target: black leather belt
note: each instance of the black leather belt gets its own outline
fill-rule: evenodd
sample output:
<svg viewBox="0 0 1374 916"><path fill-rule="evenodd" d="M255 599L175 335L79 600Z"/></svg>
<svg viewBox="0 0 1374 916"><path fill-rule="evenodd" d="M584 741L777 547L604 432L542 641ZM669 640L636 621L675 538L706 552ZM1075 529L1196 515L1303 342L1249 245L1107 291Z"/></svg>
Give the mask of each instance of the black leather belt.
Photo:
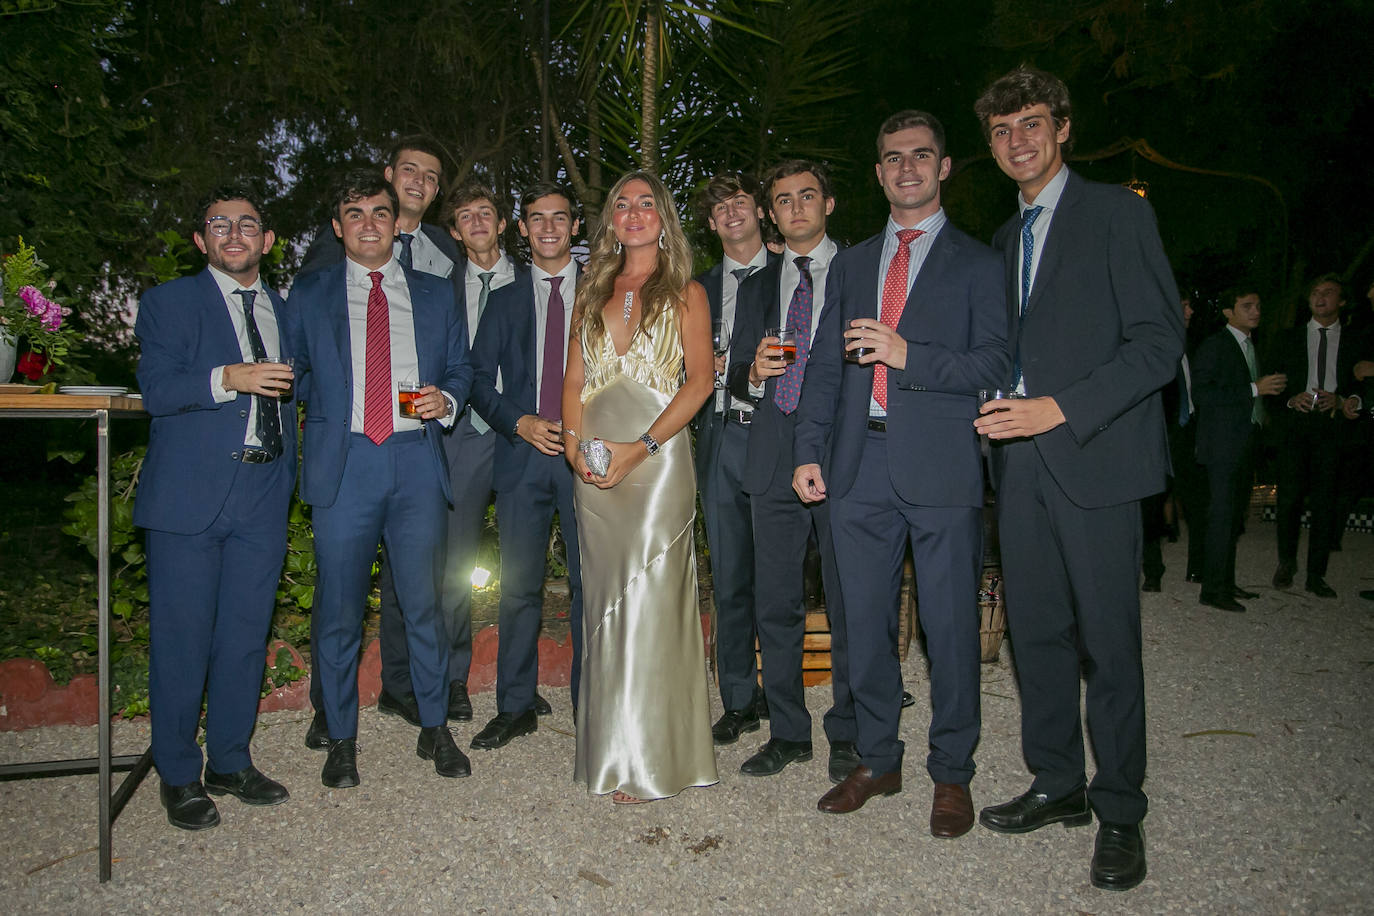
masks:
<svg viewBox="0 0 1374 916"><path fill-rule="evenodd" d="M743 426L749 426L752 421L752 411L748 411L736 408L730 408L724 411L726 422L731 421Z"/></svg>
<svg viewBox="0 0 1374 916"><path fill-rule="evenodd" d="M887 424L885 418L871 417L867 421L867 428L872 431L883 432L887 432Z"/></svg>
<svg viewBox="0 0 1374 916"><path fill-rule="evenodd" d="M244 463L259 464L264 464L269 463L275 460L275 456L272 456L266 449L245 447L239 456L239 460Z"/></svg>

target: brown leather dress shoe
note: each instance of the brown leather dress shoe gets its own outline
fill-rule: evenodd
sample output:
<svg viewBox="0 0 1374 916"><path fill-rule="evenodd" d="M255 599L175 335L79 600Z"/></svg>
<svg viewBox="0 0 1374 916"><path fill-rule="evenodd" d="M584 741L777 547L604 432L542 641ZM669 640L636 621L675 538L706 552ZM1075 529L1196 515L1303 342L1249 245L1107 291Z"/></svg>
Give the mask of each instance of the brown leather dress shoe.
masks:
<svg viewBox="0 0 1374 916"><path fill-rule="evenodd" d="M974 811L968 786L963 784L936 783L930 817L930 831L933 836L939 838L957 838L967 833L974 825Z"/></svg>
<svg viewBox="0 0 1374 916"><path fill-rule="evenodd" d="M854 769L846 779L826 793L818 802L818 810L827 813L850 813L862 807L869 798L878 795L892 795L901 791L901 773L899 769L876 777L868 766L860 765Z"/></svg>

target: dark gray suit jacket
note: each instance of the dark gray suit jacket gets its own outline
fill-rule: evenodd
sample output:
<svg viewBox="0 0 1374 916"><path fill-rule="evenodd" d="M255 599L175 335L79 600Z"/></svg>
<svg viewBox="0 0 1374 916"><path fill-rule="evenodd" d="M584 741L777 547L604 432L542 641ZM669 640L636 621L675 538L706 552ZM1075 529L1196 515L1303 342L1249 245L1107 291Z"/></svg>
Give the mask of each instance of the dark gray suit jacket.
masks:
<svg viewBox="0 0 1374 916"><path fill-rule="evenodd" d="M1015 215L996 232L993 246L1003 252L1006 271L1009 345L1013 358L1019 352L1027 396L1053 396L1067 420L1060 426L1034 437L1035 446L1057 483L1074 503L1086 509L1117 505L1162 491L1170 468L1159 389L1173 378L1183 350L1184 332L1177 290L1149 203L1122 187L1086 181L1071 171L1054 215L1024 319L1019 313L1020 266L1018 256L1020 217ZM1003 450L993 448L993 479L1000 477Z"/></svg>

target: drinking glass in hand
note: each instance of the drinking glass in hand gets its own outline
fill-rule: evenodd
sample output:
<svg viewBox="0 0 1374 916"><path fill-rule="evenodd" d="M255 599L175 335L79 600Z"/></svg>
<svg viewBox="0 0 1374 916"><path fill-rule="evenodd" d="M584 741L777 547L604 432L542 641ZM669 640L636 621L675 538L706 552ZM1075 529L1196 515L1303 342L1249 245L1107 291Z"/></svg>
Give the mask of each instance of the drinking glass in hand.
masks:
<svg viewBox="0 0 1374 916"><path fill-rule="evenodd" d="M777 346L782 351L781 357L787 365L793 364L797 356L797 329L789 327L783 328L770 328L765 331L765 336L776 337L779 342Z"/></svg>
<svg viewBox="0 0 1374 916"><path fill-rule="evenodd" d="M290 357L264 357L254 361L258 363L280 364L292 368L294 373L294 358ZM287 387L279 392L278 397L281 400L290 400L294 386L294 378L287 380Z"/></svg>
<svg viewBox="0 0 1374 916"><path fill-rule="evenodd" d="M860 364L860 357L874 353L876 348L860 346L851 349L847 346L851 342L851 338L842 338L842 346L845 348L843 352L845 361L856 364ZM854 327L852 320L849 327Z"/></svg>
<svg viewBox="0 0 1374 916"><path fill-rule="evenodd" d="M714 356L718 359L726 355L729 349L731 332L729 323L721 318L712 321L712 344ZM721 373L717 370L714 374L714 387L718 389L725 387Z"/></svg>
<svg viewBox="0 0 1374 916"><path fill-rule="evenodd" d="M423 384L407 380L398 383L398 408L400 416L410 418L418 418L418 413L414 402L418 396Z"/></svg>

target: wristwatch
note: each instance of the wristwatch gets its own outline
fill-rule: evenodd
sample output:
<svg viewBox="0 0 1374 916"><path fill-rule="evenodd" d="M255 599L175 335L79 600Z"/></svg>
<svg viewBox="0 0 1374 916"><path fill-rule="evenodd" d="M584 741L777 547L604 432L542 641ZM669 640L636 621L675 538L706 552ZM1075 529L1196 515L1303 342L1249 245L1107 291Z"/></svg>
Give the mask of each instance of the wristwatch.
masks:
<svg viewBox="0 0 1374 916"><path fill-rule="evenodd" d="M640 441L644 443L647 449L649 456L654 456L660 448L660 444L647 431L639 437Z"/></svg>

